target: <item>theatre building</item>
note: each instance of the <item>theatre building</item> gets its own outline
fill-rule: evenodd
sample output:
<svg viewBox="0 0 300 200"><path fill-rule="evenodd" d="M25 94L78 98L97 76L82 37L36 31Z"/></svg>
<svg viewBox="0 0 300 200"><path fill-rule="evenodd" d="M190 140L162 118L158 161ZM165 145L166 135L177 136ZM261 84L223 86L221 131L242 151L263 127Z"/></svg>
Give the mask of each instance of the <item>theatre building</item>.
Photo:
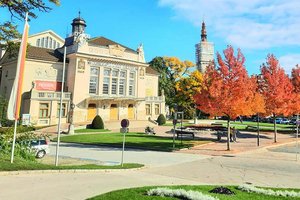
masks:
<svg viewBox="0 0 300 200"><path fill-rule="evenodd" d="M164 96L158 96L158 80L159 74L148 65L145 61L143 46L139 45L136 51L104 37L99 37L91 38L85 33L86 21L80 17L76 17L72 23L72 34L64 40L52 31L47 31L29 36L29 44L26 57L24 79L22 91L22 95L21 118L25 114L30 117L30 123L37 125L46 125L57 124L59 115L61 91L62 85L64 90L62 108L62 118L64 124L71 120L75 123L90 122L97 114L101 116L104 121L115 121L123 119L140 120L156 119L159 114L165 114L165 100ZM7 52L2 57L0 62L1 70L1 77L0 94L8 100L10 95L16 71L17 57ZM64 47L66 47L66 62L64 84L62 84L63 80L63 65Z"/></svg>

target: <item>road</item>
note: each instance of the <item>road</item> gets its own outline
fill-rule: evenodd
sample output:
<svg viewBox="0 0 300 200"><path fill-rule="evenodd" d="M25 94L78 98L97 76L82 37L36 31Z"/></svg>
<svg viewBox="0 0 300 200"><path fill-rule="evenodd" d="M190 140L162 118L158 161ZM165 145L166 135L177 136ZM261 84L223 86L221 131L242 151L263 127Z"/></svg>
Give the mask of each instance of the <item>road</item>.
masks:
<svg viewBox="0 0 300 200"><path fill-rule="evenodd" d="M294 154L261 149L258 151L254 151L237 155L215 156L206 156L177 153L168 153L133 151L126 152L126 162L136 162L145 163L148 167L138 170L123 170L92 172L80 172L72 173L68 172L54 173L39 173L29 174L23 173L15 175L0 176L0 199L8 200L21 199L25 200L40 199L46 200L49 199L85 199L99 194L118 189L151 185L170 185L191 184L195 185L204 184L235 184L252 183L260 186L300 188L300 161L296 162ZM62 145L61 153L66 156L71 154L75 157L85 157L88 155L87 159L98 159L102 161L116 162L121 155L119 149L108 149L91 146L85 146L81 147L68 145Z"/></svg>

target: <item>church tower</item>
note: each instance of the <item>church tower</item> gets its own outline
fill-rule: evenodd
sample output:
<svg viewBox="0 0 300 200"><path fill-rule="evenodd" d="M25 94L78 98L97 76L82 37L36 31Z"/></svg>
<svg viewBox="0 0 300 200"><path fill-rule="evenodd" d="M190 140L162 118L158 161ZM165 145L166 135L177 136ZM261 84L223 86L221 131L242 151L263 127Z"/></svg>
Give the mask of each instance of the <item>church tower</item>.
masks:
<svg viewBox="0 0 300 200"><path fill-rule="evenodd" d="M205 22L203 20L202 24L201 35L201 42L195 45L196 49L196 61L197 69L202 73L206 72L206 68L209 64L214 58L214 44L210 42L207 41L207 35Z"/></svg>

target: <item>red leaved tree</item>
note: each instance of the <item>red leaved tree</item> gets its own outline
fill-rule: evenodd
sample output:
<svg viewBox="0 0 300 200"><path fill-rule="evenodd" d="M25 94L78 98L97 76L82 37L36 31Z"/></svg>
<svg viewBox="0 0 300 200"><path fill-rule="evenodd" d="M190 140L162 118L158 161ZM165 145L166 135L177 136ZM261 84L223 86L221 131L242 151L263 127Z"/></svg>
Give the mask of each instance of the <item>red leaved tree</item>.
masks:
<svg viewBox="0 0 300 200"><path fill-rule="evenodd" d="M279 62L274 55L271 54L267 56L266 62L261 67L261 80L259 81L260 87L266 103L266 113L269 115L273 115L274 123L274 142L278 142L277 141L276 116L281 115L286 115L290 114L291 110L291 98L293 95L293 87L291 82L289 78L285 73L283 68L281 68Z"/></svg>
<svg viewBox="0 0 300 200"><path fill-rule="evenodd" d="M254 105L253 101L255 97L255 83L248 77L247 72L244 66L245 58L239 49L236 56L234 54L234 49L229 45L228 48L224 50L224 60L218 52L217 57L217 64L213 63L207 67L206 72L204 75L203 88L194 98L197 105L200 110L213 116L227 116L228 118L227 150L230 150L230 119L234 119L241 115L250 115L254 113L253 109Z"/></svg>
<svg viewBox="0 0 300 200"><path fill-rule="evenodd" d="M300 111L300 66L298 65L296 65L296 67L292 69L291 76L291 81L293 85L293 90L294 94L292 98L291 106L291 114L297 114L297 120L298 122L298 118Z"/></svg>

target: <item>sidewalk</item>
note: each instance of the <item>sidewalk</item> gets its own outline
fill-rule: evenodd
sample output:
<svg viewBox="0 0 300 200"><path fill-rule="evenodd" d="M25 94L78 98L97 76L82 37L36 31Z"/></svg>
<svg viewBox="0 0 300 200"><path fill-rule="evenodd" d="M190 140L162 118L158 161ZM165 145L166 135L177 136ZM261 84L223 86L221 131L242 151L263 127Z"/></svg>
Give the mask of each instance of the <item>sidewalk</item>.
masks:
<svg viewBox="0 0 300 200"><path fill-rule="evenodd" d="M195 134L195 138L200 139L210 139L214 142L193 147L189 149L183 149L178 152L182 153L201 154L206 155L217 156L235 154L239 153L252 151L268 147L280 145L287 143L296 142L295 134L287 134L277 133L277 143L274 143L274 133L270 132L260 132L260 147L257 146L257 132L250 132L242 131L240 135L237 136L237 142L231 142L230 145L231 150L229 152L227 149L227 138L222 136L222 140L219 142L216 141L216 136L214 132L208 131L203 131L200 133ZM159 126L155 128L155 132L160 136L167 136L172 137L171 128L173 127L169 126Z"/></svg>

